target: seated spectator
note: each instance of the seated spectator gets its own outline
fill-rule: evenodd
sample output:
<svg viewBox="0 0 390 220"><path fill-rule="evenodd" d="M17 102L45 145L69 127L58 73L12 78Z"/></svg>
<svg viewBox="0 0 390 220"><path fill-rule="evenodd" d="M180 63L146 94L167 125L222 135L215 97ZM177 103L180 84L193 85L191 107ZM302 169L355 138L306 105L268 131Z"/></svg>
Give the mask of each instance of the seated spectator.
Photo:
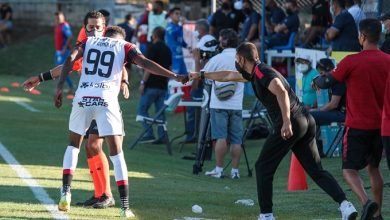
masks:
<svg viewBox="0 0 390 220"><path fill-rule="evenodd" d="M210 34L211 34L218 39L218 35L220 31L221 30L227 28L231 28L237 32L238 32L240 23L241 23L245 20L244 16L242 12L235 9L234 9L232 0L222 0L221 8L219 9L213 14L212 15L210 23Z"/></svg>
<svg viewBox="0 0 390 220"><path fill-rule="evenodd" d="M125 16L125 21L122 23L118 24L118 26L124 29L126 34L126 38L124 39L128 42L131 42L134 32L134 30L132 26L131 25L132 16L130 13Z"/></svg>
<svg viewBox="0 0 390 220"><path fill-rule="evenodd" d="M278 46L285 45L288 43L290 35L294 32L298 32L298 30L300 23L298 15L298 8L296 0L286 0L284 4L284 7L286 11L287 15L283 22L275 26L274 31L274 33L269 36L265 41L267 48L271 48L275 46Z"/></svg>
<svg viewBox="0 0 390 220"><path fill-rule="evenodd" d="M270 35L274 33L274 29L276 25L282 23L286 17L284 11L279 7L277 5L274 0L267 0L266 3L266 18L265 22L266 28L266 35ZM259 32L261 29L261 27L259 27ZM260 24L258 25L261 25L261 22L259 22Z"/></svg>
<svg viewBox="0 0 390 220"><path fill-rule="evenodd" d="M365 13L364 12L360 6L359 3L361 2L358 0L346 0L345 2L346 8L350 14L351 14L355 21L355 23L358 29L360 21L365 19L366 17Z"/></svg>
<svg viewBox="0 0 390 220"><path fill-rule="evenodd" d="M385 13L387 14L382 15L380 19L382 23L382 32L386 33L385 34L385 40L382 45L380 49L384 52L390 54L390 13Z"/></svg>
<svg viewBox="0 0 390 220"><path fill-rule="evenodd" d="M260 18L261 16L253 9L253 5L251 1L247 0L243 0L243 7L242 11L246 17L242 28L240 37L241 41L250 41L252 42L259 39L259 32L258 30Z"/></svg>
<svg viewBox="0 0 390 220"><path fill-rule="evenodd" d="M312 111L310 112L315 120L317 126L329 125L333 122L345 122L346 102L346 87L345 83L341 83L339 82L328 89L328 92L330 99L329 103L326 104L317 110ZM333 70L335 66L331 59L325 58L319 60L317 65L317 69L320 74L320 76L324 76L329 73ZM320 139L318 134L316 138L317 142L318 149L320 153L320 156L324 157L323 147L322 142L318 139Z"/></svg>
<svg viewBox="0 0 390 220"><path fill-rule="evenodd" d="M331 50L336 51L360 51L360 47L358 39L358 30L355 24L355 21L352 16L345 8L345 0L333 0L331 6L331 12L335 17L334 21L331 27L326 31L325 36L326 40L331 42Z"/></svg>
<svg viewBox="0 0 390 220"><path fill-rule="evenodd" d="M5 36L5 33L13 28L12 15L12 9L9 5L8 3L4 3L0 5L0 45L2 45L9 44L10 40L10 36Z"/></svg>
<svg viewBox="0 0 390 220"><path fill-rule="evenodd" d="M303 47L309 48L313 47L313 45L317 43L319 39L330 25L332 21L332 20L329 9L329 5L328 1L324 0L313 0L313 5L311 11L312 16L311 25L304 36L303 43Z"/></svg>
<svg viewBox="0 0 390 220"><path fill-rule="evenodd" d="M312 68L311 62L312 63L310 56L302 55L300 55L296 58L295 63L297 66L297 70L303 74L302 81L302 92L303 96L302 98L302 102L307 109L316 108L317 106L317 98L316 91L312 88L311 83L314 78L318 76L318 73L316 69Z"/></svg>
<svg viewBox="0 0 390 220"><path fill-rule="evenodd" d="M149 73L146 70L140 83L139 89L141 96L137 110L137 114L145 117L149 117L148 111L152 104L154 104L156 114L163 106L167 91L168 85L168 79L169 78ZM146 54L147 58L154 61L166 69L170 69L171 63L171 51L166 45L164 41L164 36L165 32L162 27L157 27L153 32L152 36L153 42L148 48ZM149 129L144 136L140 141L140 143L146 143L163 144L165 139L164 134L164 130L162 126L158 126L158 139L155 140L154 134L152 129ZM160 120L165 120L165 116L163 113L159 119ZM144 122L142 127L147 128L148 125Z"/></svg>

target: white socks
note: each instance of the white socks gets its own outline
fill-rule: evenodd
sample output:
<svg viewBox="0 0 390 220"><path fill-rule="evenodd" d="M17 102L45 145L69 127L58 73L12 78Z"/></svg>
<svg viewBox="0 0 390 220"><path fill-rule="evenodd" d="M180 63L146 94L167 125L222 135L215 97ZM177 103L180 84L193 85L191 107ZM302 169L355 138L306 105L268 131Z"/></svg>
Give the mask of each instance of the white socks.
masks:
<svg viewBox="0 0 390 220"><path fill-rule="evenodd" d="M78 155L80 151L79 149L72 146L68 146L66 149L63 160L63 169L66 170L70 170L70 172L72 172L76 169L78 160Z"/></svg>
<svg viewBox="0 0 390 220"><path fill-rule="evenodd" d="M110 160L112 161L114 168L115 175L115 179L117 183L122 182L126 184L127 186L128 177L128 173L127 166L125 162L123 151L122 152L114 156L110 156Z"/></svg>

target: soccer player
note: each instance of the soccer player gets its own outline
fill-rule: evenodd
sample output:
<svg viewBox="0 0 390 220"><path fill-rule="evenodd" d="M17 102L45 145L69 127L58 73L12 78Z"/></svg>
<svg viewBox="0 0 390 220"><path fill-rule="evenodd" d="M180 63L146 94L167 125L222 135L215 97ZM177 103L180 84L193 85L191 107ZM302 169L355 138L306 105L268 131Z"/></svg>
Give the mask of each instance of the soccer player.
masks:
<svg viewBox="0 0 390 220"><path fill-rule="evenodd" d="M349 220L357 218L357 212L353 205L346 198L345 194L332 175L323 169L321 163L315 140L315 122L313 118L306 110L293 91L289 84L281 74L269 66L260 61L256 46L252 43L246 42L237 47L236 64L236 68L239 72L233 71L203 72L197 73L190 73L190 79L202 78L206 78L219 81L239 81L243 82L250 81L257 97L267 109L273 123L273 131L268 137L264 144L256 164L256 176L258 199L260 210L259 220L275 220L272 210L273 202L272 204L273 181L275 172L281 161L284 157L291 149L302 165L305 170L318 186L324 190L335 201L339 204L343 220Z"/></svg>

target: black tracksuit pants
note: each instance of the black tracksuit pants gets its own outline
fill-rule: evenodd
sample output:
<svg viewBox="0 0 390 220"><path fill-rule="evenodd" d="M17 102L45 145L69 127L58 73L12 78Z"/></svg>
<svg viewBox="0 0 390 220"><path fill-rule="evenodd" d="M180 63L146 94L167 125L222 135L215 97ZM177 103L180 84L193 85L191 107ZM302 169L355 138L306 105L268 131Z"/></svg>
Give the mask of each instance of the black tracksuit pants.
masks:
<svg viewBox="0 0 390 220"><path fill-rule="evenodd" d="M281 126L275 126L272 132L265 142L255 166L256 170L256 174L258 198L261 213L272 213L273 178L277 168L284 157L289 151L291 149L305 170L318 186L321 188L337 202L340 203L347 198L345 194L333 176L328 172L323 170L315 140L316 130L315 122L312 116L309 114L296 117L291 119L293 134L291 138L287 140L282 139L281 134Z"/></svg>

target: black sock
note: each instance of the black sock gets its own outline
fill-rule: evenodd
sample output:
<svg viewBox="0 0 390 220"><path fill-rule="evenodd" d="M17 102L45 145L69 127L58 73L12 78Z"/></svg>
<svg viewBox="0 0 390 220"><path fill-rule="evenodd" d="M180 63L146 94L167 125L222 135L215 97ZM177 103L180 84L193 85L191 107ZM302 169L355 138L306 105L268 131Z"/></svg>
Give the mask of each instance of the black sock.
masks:
<svg viewBox="0 0 390 220"><path fill-rule="evenodd" d="M128 195L128 185L121 185L119 186L118 187L119 194L120 196L121 204L121 208L123 209L127 209L129 208Z"/></svg>

